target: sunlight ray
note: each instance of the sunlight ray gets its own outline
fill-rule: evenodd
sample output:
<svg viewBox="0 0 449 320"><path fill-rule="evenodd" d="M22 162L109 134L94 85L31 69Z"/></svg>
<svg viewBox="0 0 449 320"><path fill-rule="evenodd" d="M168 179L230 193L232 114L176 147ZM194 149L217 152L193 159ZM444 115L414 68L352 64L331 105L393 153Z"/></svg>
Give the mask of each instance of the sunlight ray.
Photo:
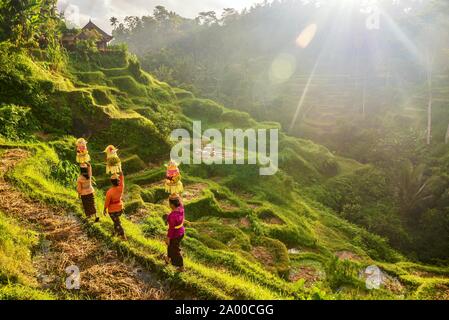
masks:
<svg viewBox="0 0 449 320"><path fill-rule="evenodd" d="M421 61L422 59L422 55L419 50L415 43L411 40L409 38L401 29L398 25L385 11L381 10L381 14L384 19L387 23L389 28L395 35L397 40L406 48L416 61Z"/></svg>
<svg viewBox="0 0 449 320"><path fill-rule="evenodd" d="M315 62L303 91L297 105L294 115L290 124L288 132L291 133L297 121L310 88L310 87L323 54L329 47L331 40L335 40L335 35L333 35L334 39L330 34L327 36L323 46ZM334 26L334 30L338 30L337 34L341 37L342 32L348 28L348 21L347 16L350 15L350 11L346 10L345 11L341 5L338 9L338 13L334 17L333 22ZM316 37L316 30L318 26L324 23L330 16L335 13L331 10L327 10L322 13L320 17L317 17L317 23L313 24L313 36ZM341 15L344 14L345 19L339 19L344 16ZM305 30L311 27L309 25ZM307 47L311 43L307 43ZM310 31L306 32L310 34Z"/></svg>
<svg viewBox="0 0 449 320"><path fill-rule="evenodd" d="M318 66L321 55L317 58L317 60L312 70L308 79L305 87L303 91L300 99L297 106L296 110L289 128L289 132L291 132L295 126L296 122L301 110L310 87L310 85L314 77L316 70Z"/></svg>

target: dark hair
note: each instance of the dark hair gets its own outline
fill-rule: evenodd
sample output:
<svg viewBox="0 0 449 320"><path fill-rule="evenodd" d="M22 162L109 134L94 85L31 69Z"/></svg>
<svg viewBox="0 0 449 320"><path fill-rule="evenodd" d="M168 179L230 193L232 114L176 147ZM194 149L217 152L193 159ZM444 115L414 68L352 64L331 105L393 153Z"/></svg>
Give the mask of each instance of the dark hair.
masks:
<svg viewBox="0 0 449 320"><path fill-rule="evenodd" d="M171 205L172 205L177 208L180 207L181 204L179 199L175 198L176 199L169 199L170 206Z"/></svg>
<svg viewBox="0 0 449 320"><path fill-rule="evenodd" d="M111 179L111 181L112 185L117 187L118 185L119 187L119 180L117 179Z"/></svg>
<svg viewBox="0 0 449 320"><path fill-rule="evenodd" d="M86 167L81 167L80 169L81 175L85 177L87 179L89 179L90 178L88 168Z"/></svg>

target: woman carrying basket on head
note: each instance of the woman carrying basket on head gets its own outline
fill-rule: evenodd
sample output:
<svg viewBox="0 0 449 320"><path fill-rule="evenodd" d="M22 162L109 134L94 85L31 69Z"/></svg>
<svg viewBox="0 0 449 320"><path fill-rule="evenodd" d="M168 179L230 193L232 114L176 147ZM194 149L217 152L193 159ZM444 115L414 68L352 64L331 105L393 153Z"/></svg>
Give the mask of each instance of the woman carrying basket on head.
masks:
<svg viewBox="0 0 449 320"><path fill-rule="evenodd" d="M176 194L172 194L169 198L169 206L172 211L166 218L168 226L167 239L166 237L167 251L166 262L171 264L176 267L178 272L184 272L184 263L182 254L180 246L185 234L184 219L184 208L180 196Z"/></svg>
<svg viewBox="0 0 449 320"><path fill-rule="evenodd" d="M114 224L114 228L113 235L119 236L122 240L126 241L127 239L119 217L123 214L124 204L122 199L124 190L125 179L122 171L118 174L111 175L111 180L112 187L107 191L106 196L104 208L104 215L108 214L112 220Z"/></svg>
<svg viewBox="0 0 449 320"><path fill-rule="evenodd" d="M80 166L81 173L77 181L77 190L78 194L82 201L83 209L87 218L95 217L94 222L98 222L99 220L96 209L95 204L95 199L94 195L95 191L92 185L92 168L90 163L82 163Z"/></svg>

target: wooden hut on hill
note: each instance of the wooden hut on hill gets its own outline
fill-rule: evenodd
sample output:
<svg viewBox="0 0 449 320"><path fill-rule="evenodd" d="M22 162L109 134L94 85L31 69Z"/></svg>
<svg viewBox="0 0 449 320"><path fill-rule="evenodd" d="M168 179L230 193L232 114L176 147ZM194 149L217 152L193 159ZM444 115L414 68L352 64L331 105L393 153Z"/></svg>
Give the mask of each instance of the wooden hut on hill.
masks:
<svg viewBox="0 0 449 320"><path fill-rule="evenodd" d="M109 42L114 38L108 34L96 25L90 20L77 34L72 30L67 32L63 34L62 39L62 45L69 50L74 50L78 41L93 39L95 40L98 50L103 51L107 49Z"/></svg>

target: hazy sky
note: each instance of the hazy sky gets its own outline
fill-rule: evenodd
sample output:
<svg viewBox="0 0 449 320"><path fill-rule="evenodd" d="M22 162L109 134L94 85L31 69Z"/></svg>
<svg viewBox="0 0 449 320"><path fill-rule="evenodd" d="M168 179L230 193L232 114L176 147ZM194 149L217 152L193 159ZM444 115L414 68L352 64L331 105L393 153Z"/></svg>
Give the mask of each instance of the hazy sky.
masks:
<svg viewBox="0 0 449 320"><path fill-rule="evenodd" d="M169 11L174 11L183 16L190 17L195 17L198 12L213 10L221 13L222 9L231 7L239 10L257 3L262 2L262 0L58 0L58 6L59 10L65 13L66 18L79 26L83 26L90 19L109 33L112 29L109 23L109 18L113 16L121 19L129 15L139 16L151 14L155 6L160 5L164 5Z"/></svg>

